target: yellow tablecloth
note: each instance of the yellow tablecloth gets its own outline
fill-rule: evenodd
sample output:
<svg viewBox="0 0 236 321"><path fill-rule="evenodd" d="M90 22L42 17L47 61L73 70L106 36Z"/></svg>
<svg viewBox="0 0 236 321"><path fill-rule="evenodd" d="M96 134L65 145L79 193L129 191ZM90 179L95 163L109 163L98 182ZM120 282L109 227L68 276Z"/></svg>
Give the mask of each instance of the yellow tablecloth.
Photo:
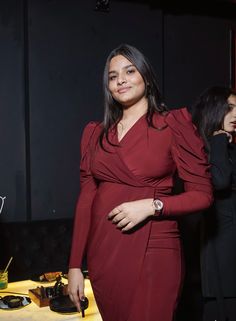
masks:
<svg viewBox="0 0 236 321"><path fill-rule="evenodd" d="M87 278L85 281L85 293L89 300L89 307L85 311L85 318L82 318L81 313L65 314L61 314L51 311L49 307L39 307L33 302L26 306L20 309L12 310L6 310L0 309L0 321L27 321L25 320L37 321L64 320L62 321L70 320L77 321L81 320L88 321L102 321L101 317L98 311L93 294L90 282ZM23 294L28 295L28 290L42 285L36 282L29 280L24 281L14 282L8 284L8 288L0 291L0 296L13 295L21 295L19 294L13 294L8 292L17 292ZM47 286L55 285L55 282L47 284Z"/></svg>

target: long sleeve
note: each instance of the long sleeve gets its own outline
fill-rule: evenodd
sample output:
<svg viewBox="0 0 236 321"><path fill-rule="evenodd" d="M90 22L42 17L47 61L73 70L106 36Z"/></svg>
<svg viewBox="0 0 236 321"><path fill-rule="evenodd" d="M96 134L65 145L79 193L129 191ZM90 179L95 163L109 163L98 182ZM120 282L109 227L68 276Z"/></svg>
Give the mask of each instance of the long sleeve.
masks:
<svg viewBox="0 0 236 321"><path fill-rule="evenodd" d="M212 138L209 140L210 148L210 158L211 170L212 180L213 186L215 190L223 190L231 187L232 183L232 164L230 160L228 148L229 144L227 134L221 134L210 137Z"/></svg>
<svg viewBox="0 0 236 321"><path fill-rule="evenodd" d="M90 122L85 128L82 136L81 143L81 150L80 173L80 192L77 203L76 207L74 223L74 228L73 232L71 252L69 266L71 268L81 268L83 258L86 248L87 239L90 226L91 216L91 208L93 201L95 195L97 190L97 185L95 180L91 173L90 166L91 157L91 153L93 150L93 146L92 142L94 142L96 137L95 132L98 126L96 122Z"/></svg>
<svg viewBox="0 0 236 321"><path fill-rule="evenodd" d="M163 216L173 216L184 215L203 210L209 207L213 201L211 177L210 172L210 167L207 160L207 156L204 150L204 144L192 122L191 117L186 108L177 110L172 111L166 116L166 121L172 132L172 144L171 148L172 152L172 156L176 164L179 176L184 181L184 192L178 195L174 195L165 197L161 197L164 203Z"/></svg>

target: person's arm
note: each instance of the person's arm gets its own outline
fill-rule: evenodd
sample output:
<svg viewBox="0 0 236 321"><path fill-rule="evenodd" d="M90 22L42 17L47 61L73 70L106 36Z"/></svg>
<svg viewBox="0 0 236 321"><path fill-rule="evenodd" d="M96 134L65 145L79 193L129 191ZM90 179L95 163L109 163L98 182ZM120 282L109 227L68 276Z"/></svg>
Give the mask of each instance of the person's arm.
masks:
<svg viewBox="0 0 236 321"><path fill-rule="evenodd" d="M168 196L158 195L158 189L154 198L162 201L163 207L159 214L163 218L171 216L175 216L184 215L199 211L208 208L211 204L213 200L211 178L209 170L210 165L207 160L207 156L204 150L204 146L203 142L192 123L190 116L186 109L173 111L167 116L166 121L172 132L172 142L171 149L172 155L177 167L179 176L183 180L185 191L178 195L166 195ZM108 215L108 219L110 219L123 231L128 231L138 224L156 213L153 203L153 199L149 198L121 204L114 208Z"/></svg>
<svg viewBox="0 0 236 321"><path fill-rule="evenodd" d="M89 232L91 216L91 208L93 201L95 195L97 190L97 184L93 176L92 176L90 168L91 154L93 151L93 147L92 141L96 139L94 131L98 125L94 122L90 122L85 128L82 136L81 143L81 150L80 173L80 191L76 207L73 232L71 252L69 264L70 268L82 268L82 262L86 246L88 233Z"/></svg>
<svg viewBox="0 0 236 321"><path fill-rule="evenodd" d="M85 252L91 219L91 208L97 189L97 185L95 180L91 173L90 167L91 155L93 151L92 143L95 139L95 131L97 127L97 123L91 122L85 127L81 141L81 151L80 174L80 192L77 203L75 214L72 242L68 276L68 293L71 299L74 303L80 312L80 304L79 300L83 300L84 294L84 278L81 270L83 257Z"/></svg>
<svg viewBox="0 0 236 321"><path fill-rule="evenodd" d="M212 204L213 200L212 185L210 171L210 166L208 162L204 147L204 144L191 120L191 116L186 109L174 110L167 116L166 121L172 131L172 155L175 161L179 176L183 180L184 186L184 192L178 195L173 195L164 197L160 197L164 204L162 213L163 217L184 215L203 210L207 208Z"/></svg>
<svg viewBox="0 0 236 321"><path fill-rule="evenodd" d="M215 190L222 190L226 189L231 186L232 181L232 163L230 162L228 150L229 141L229 137L224 133L220 133L211 137L209 141L210 149L210 158L211 170L212 180L213 186Z"/></svg>

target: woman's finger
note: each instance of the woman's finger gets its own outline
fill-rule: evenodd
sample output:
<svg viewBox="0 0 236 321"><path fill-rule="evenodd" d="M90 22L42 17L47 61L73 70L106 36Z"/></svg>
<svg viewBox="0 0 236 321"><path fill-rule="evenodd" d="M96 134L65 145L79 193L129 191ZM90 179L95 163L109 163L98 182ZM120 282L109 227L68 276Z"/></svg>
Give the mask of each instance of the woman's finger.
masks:
<svg viewBox="0 0 236 321"><path fill-rule="evenodd" d="M122 228L126 226L126 225L130 223L130 221L126 218L124 218L118 222L117 226L118 228Z"/></svg>
<svg viewBox="0 0 236 321"><path fill-rule="evenodd" d="M131 222L129 222L125 227L120 230L123 232L124 232L128 231L134 227L135 225Z"/></svg>
<svg viewBox="0 0 236 321"><path fill-rule="evenodd" d="M115 208L108 214L108 218L111 219L115 216L121 212L121 210L117 208Z"/></svg>

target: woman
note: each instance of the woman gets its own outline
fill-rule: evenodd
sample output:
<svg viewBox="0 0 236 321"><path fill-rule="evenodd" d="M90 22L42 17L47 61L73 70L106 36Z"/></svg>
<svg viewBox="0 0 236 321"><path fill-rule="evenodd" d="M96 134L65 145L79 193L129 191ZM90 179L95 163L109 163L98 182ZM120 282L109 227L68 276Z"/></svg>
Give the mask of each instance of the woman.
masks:
<svg viewBox="0 0 236 321"><path fill-rule="evenodd" d="M236 321L236 210L236 146L233 140L236 128L236 92L228 88L222 87L210 87L198 98L193 109L193 120L205 141L210 163L215 200L211 208L204 214L203 229L203 238L201 255L202 281L202 289L205 300L204 313L204 321L217 320L221 320Z"/></svg>
<svg viewBox="0 0 236 321"><path fill-rule="evenodd" d="M130 45L121 45L110 53L107 59L104 72L105 111L104 120L101 124L89 123L85 129L82 137L81 182L81 191L77 205L70 262L68 291L71 299L80 310L79 299L84 297L84 283L80 265L86 251L89 274L98 307L104 321L169 321L173 319L181 288L183 276L182 250L177 220L179 216L206 208L211 204L212 197L210 179L202 141L196 133L186 109L182 109L169 112L161 100L160 94L152 68L143 54ZM175 196L171 195L174 175L177 169L185 184L186 191L181 195Z"/></svg>

